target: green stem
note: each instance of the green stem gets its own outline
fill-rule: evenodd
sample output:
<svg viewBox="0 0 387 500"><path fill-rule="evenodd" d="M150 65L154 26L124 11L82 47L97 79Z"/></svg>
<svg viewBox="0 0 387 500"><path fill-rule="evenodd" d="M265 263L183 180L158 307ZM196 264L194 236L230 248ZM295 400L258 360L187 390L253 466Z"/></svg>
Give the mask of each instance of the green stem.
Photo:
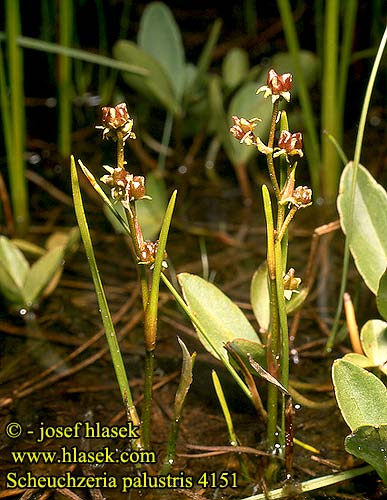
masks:
<svg viewBox="0 0 387 500"><path fill-rule="evenodd" d="M72 111L72 83L71 79L72 65L72 59L66 55L62 54L58 56L59 73L58 86L59 94L58 98L59 120L59 130L58 145L60 153L65 157L68 156L71 150ZM74 9L73 0L60 0L59 5L59 40L61 45L66 46L71 46L73 39Z"/></svg>
<svg viewBox="0 0 387 500"><path fill-rule="evenodd" d="M276 281L276 286L279 320L281 331L281 349L280 360L281 376L280 380L282 385L287 389L288 388L289 372L289 349L288 330L287 317L284 293L283 278L284 273L282 267L282 253L281 242L277 241L275 245Z"/></svg>
<svg viewBox="0 0 387 500"><path fill-rule="evenodd" d="M339 135L335 138L339 144L341 144L343 123L345 107L345 99L347 87L348 75L348 71L351 63L353 62L351 58L352 52L353 41L356 30L355 31L356 18L358 6L358 0L347 0L345 3L345 13L343 17L343 33L340 57L340 62L338 72L337 113L341 129Z"/></svg>
<svg viewBox="0 0 387 500"><path fill-rule="evenodd" d="M159 475L167 475L170 471L174 462L176 454L176 448L182 414L185 401L187 395L193 379L193 374L192 374L196 353L190 354L182 340L178 337L178 341L182 350L183 361L179 385L175 397L173 417L171 421L167 444L167 449L163 465Z"/></svg>
<svg viewBox="0 0 387 500"><path fill-rule="evenodd" d="M340 290L340 299L339 299L333 326L326 347L326 351L330 351L333 347L336 335L339 327L339 323L342 310L342 298L346 288L348 273L350 253L350 248L353 218L353 207L355 196L356 183L358 167L360 160L367 115L373 88L380 63L387 41L387 26L382 37L374 63L372 69L366 91L360 118L353 163L353 173L351 189L351 218L348 231L346 236L343 263L343 269Z"/></svg>
<svg viewBox="0 0 387 500"><path fill-rule="evenodd" d="M280 197L280 190L275 170L274 166L273 153L271 152L266 155L266 157L269 173L270 178L272 183L273 189L277 199L281 198ZM276 126L276 122L278 114L278 108L279 104L277 99L273 105L273 109L272 113L271 122L268 141L268 148L273 149L274 145L275 132Z"/></svg>
<svg viewBox="0 0 387 500"><path fill-rule="evenodd" d="M145 372L144 395L144 402L142 415L144 447L149 448L150 442L150 433L151 413L154 358L154 352L156 344L157 332L158 310L159 289L160 281L163 269L163 264L168 234L178 191L174 191L170 199L164 218L160 233L158 246L153 270L151 288L145 310L144 332L145 350Z"/></svg>
<svg viewBox="0 0 387 500"><path fill-rule="evenodd" d="M127 63L122 61L118 61L113 58L103 56L90 52L84 50L71 48L37 39L23 36L17 36L17 44L21 47L50 53L59 54L83 61L92 63L108 67L122 71L127 71L134 74L143 75L147 75L148 71L141 67ZM4 35L0 31L0 40L4 39ZM12 0L6 0L12 3Z"/></svg>
<svg viewBox="0 0 387 500"><path fill-rule="evenodd" d="M288 213L285 220L282 225L281 228L277 234L276 240L277 242L281 242L286 232L291 221L298 210L298 206L293 205L289 212Z"/></svg>
<svg viewBox="0 0 387 500"><path fill-rule="evenodd" d="M73 157L71 157L71 177L75 211L85 250L91 272L103 323L109 348L113 363L122 398L127 412L128 418L135 426L140 426L140 422L133 401L122 357L119 345L100 277L97 265L83 205L75 162ZM136 447L142 448L141 437L136 443Z"/></svg>
<svg viewBox="0 0 387 500"><path fill-rule="evenodd" d="M145 353L144 380L144 394L142 412L142 429L141 436L142 434L143 444L145 449L150 449L150 437L151 419L152 397L152 393L154 366L154 350L150 350L146 349Z"/></svg>
<svg viewBox="0 0 387 500"><path fill-rule="evenodd" d="M11 156L8 157L8 167L10 187L16 233L21 237L27 232L29 221L28 195L24 156L26 130L25 127L25 108L23 83L24 79L23 72L23 53L17 42L21 32L20 9L18 0L6 0L5 5L5 13L7 48L8 71L9 77L10 112L7 117L3 109L3 120L7 120L11 123L12 137L12 147Z"/></svg>
<svg viewBox="0 0 387 500"><path fill-rule="evenodd" d="M324 35L324 46L322 90L322 110L321 115L322 125L322 129L327 131L341 142L341 137L338 136L339 132L339 123L337 95L338 89L338 80L337 76L338 64L338 38L339 28L338 24L339 16L339 0L327 0L326 5ZM321 175L323 195L331 202L337 194L340 166L339 159L336 150L325 134L322 135L322 168Z"/></svg>
<svg viewBox="0 0 387 500"><path fill-rule="evenodd" d="M343 481L349 480L355 477L369 473L373 471L372 466L368 465L367 466L338 473L320 477L305 481L295 486L295 490L291 495L300 495L306 492L312 491L332 485L337 484ZM242 500L276 500L284 498L289 498L289 488L286 484L284 487L264 493L243 498Z"/></svg>
<svg viewBox="0 0 387 500"><path fill-rule="evenodd" d="M273 217L270 196L267 186L263 184L262 188L263 200L266 221L267 233L267 262L270 284L270 303L271 317L270 330L267 343L267 364L269 373L275 378L278 378L279 333L278 306L276 284L276 268L275 253L274 232ZM269 384L268 389L268 406L267 437L269 449L273 448L276 440L275 435L277 427L278 411L278 393L277 389L273 384Z"/></svg>
<svg viewBox="0 0 387 500"><path fill-rule="evenodd" d="M306 132L305 137L305 145L310 167L310 174L315 195L318 196L319 190L319 170L321 161L319 141L315 116L307 86L305 75L300 63L300 47L296 28L289 0L277 0L277 3L281 18L287 43L292 59L294 66L294 77L297 82L298 94L302 110L303 118Z"/></svg>

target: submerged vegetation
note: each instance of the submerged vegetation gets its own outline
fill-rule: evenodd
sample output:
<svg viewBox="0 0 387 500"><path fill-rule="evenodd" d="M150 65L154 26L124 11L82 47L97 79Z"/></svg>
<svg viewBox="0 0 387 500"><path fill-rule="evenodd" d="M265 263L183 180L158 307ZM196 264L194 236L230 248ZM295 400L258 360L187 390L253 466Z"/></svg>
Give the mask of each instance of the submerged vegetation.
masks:
<svg viewBox="0 0 387 500"><path fill-rule="evenodd" d="M14 347L6 343L0 377L4 387L0 392L4 476L0 483L5 496L48 498L127 498L127 494L159 498L170 497L259 499L296 498L318 490L333 497L359 498L354 478L367 474L372 479L367 498L378 498L387 492L387 192L360 161L371 97L387 40L387 27L380 40L363 100L353 157L349 162L343 150L346 91L358 2L349 2L347 18L340 14L339 2L328 2L324 13L316 1L315 13L326 16L322 55L300 49L288 1L277 2L290 52L270 54L270 60L251 68L247 51L233 47L214 70L211 65L221 34L221 21L213 21L195 64L188 62L181 31L170 8L158 1L146 5L141 16L136 41L125 40L125 8L110 58L70 47L75 39L67 3L59 2L59 44L21 36L19 2L5 2L6 22L0 53L0 94L9 180L1 183L0 288L8 312L1 317L6 333L26 332L27 353L43 365L43 370L20 381ZM31 230L33 203L28 197L23 156L25 135L22 81L22 46L58 55L58 150L66 157L73 150L64 178L71 181L71 197L39 179L50 194L74 208L78 227L59 232L51 228L44 249ZM98 66L103 102L98 143L92 156L75 152L71 143L73 86L72 75L76 70L80 86L90 62ZM46 413L46 406L32 418L20 402L49 390L52 384L71 379L88 365L94 380L116 377L122 407L98 385L93 397L88 374L82 383L89 398L86 411L75 399L64 412L72 387L66 386L58 415ZM71 293L59 295L64 324L78 337L76 341L61 329L55 342L75 345L73 352L45 339L50 310L62 281L73 283L66 271L82 274L87 259L96 297L89 295L84 309L90 317L85 333L82 315L65 315L74 298ZM209 194L207 213L216 220L216 229L197 226L189 211L193 187ZM342 229L344 247L335 256L335 270L320 272L334 253L319 251L320 237ZM327 128L319 146L309 91L320 83L322 106L321 127ZM219 253L216 280L208 261L213 241L232 249L231 258ZM215 211L218 188L233 217L234 234ZM201 262L196 268L190 262L192 236L199 239ZM337 205L338 219L331 222L332 206L325 212L321 196ZM220 409L213 429L206 397ZM313 238L299 254L297 231ZM365 296L373 312L363 320L359 303ZM88 358L84 352L104 336L106 343ZM240 284L243 300L227 288L227 280ZM112 288L106 268L112 268L122 282ZM227 199L228 186L238 184L238 199ZM198 174L190 169L197 156L205 166ZM102 34L103 4L96 1ZM254 11L252 2L244 1L247 17ZM91 337L90 328L102 322L103 328ZM341 274L329 290L329 274ZM342 48L338 46L339 20L343 30ZM302 360L303 341L312 354ZM227 175L216 158L233 168ZM193 430L201 445L190 445ZM78 251L79 234L87 257ZM331 302L319 302L322 289ZM307 411L307 419L298 424L301 411ZM142 142L155 150L155 161ZM130 290L126 287L125 276L131 274ZM127 104L121 98L122 88L128 95ZM64 220L73 226L73 212ZM333 418L341 424L329 430ZM328 99L337 87L337 100ZM97 414L110 421L100 423ZM47 16L53 15L44 1ZM157 140L148 135L154 129Z"/></svg>

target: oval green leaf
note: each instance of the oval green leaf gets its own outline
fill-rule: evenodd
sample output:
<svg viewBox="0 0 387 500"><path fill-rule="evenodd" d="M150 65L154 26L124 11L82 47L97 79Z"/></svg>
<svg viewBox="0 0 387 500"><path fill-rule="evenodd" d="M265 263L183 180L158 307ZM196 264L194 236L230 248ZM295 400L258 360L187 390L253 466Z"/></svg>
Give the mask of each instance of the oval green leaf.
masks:
<svg viewBox="0 0 387 500"><path fill-rule="evenodd" d="M127 84L145 97L159 103L168 111L176 115L180 114L180 107L175 95L171 82L165 70L154 57L139 47L133 42L124 40L120 40L113 46L113 54L116 59L138 66L148 71L146 75L137 75L127 72L122 72L122 77Z"/></svg>
<svg viewBox="0 0 387 500"><path fill-rule="evenodd" d="M384 272L380 279L377 294L376 301L378 310L382 317L386 320L387 320L387 273L385 272Z"/></svg>
<svg viewBox="0 0 387 500"><path fill-rule="evenodd" d="M362 426L357 429L350 435L345 438L345 447L346 451L363 460L372 465L385 484L387 484L387 425L382 425L377 427L373 426Z"/></svg>
<svg viewBox="0 0 387 500"><path fill-rule="evenodd" d="M241 359L246 367L252 374L256 375L256 371L252 368L249 360L249 356L262 367L266 368L266 350L262 343L260 342L237 338L227 344ZM234 361L233 357L232 352L228 351L229 361L238 369L238 364Z"/></svg>
<svg viewBox="0 0 387 500"><path fill-rule="evenodd" d="M334 361L332 369L332 375L336 398L343 417L352 432L359 427L365 425L378 426L383 424L387 424L387 390L381 380L371 373L364 369L348 361L342 359Z"/></svg>
<svg viewBox="0 0 387 500"><path fill-rule="evenodd" d="M198 276L187 273L179 273L178 280L182 289L184 298L190 311L194 315L201 327L203 333L197 329L199 338L205 348L215 357L219 359L227 360L227 356L224 347L225 344L239 338L256 342L260 341L255 331L239 307L235 304L220 290L214 285L210 283Z"/></svg>
<svg viewBox="0 0 387 500"><path fill-rule="evenodd" d="M249 71L249 57L247 52L241 48L235 47L230 50L226 55L223 60L222 65L222 72L223 80L226 86L231 90L235 89L238 85L242 83L247 76Z"/></svg>
<svg viewBox="0 0 387 500"><path fill-rule="evenodd" d="M250 293L250 299L254 314L261 329L266 332L269 330L270 322L270 287L266 261L264 261L258 268L254 274L251 282Z"/></svg>
<svg viewBox="0 0 387 500"><path fill-rule="evenodd" d="M180 101L184 91L185 77L184 71L185 61L184 49L182 41L181 33L170 9L167 5L161 2L151 2L145 9L141 18L138 36L138 43L140 47L149 54L153 56L163 68L168 76L173 88L176 98Z"/></svg>
<svg viewBox="0 0 387 500"><path fill-rule="evenodd" d="M351 217L351 195L353 172L353 163L349 162L342 173L340 184L340 190L337 203L342 229L349 239L350 249L358 271L371 291L376 295L380 279L387 267L387 217L383 216L387 211L387 192L375 180L363 166L359 164L356 180L355 198L353 205L353 217Z"/></svg>
<svg viewBox="0 0 387 500"><path fill-rule="evenodd" d="M381 320L368 320L361 330L361 342L363 350L365 354L372 364L371 366L380 367L386 374L387 370L387 323Z"/></svg>
<svg viewBox="0 0 387 500"><path fill-rule="evenodd" d="M25 301L25 305L29 307L39 301L40 295L48 285L55 274L63 265L64 247L55 247L40 258L33 264L28 274L23 294Z"/></svg>
<svg viewBox="0 0 387 500"><path fill-rule="evenodd" d="M20 307L24 305L23 296L23 291L29 268L29 264L23 254L15 244L5 236L0 236L0 291L8 301L16 307Z"/></svg>

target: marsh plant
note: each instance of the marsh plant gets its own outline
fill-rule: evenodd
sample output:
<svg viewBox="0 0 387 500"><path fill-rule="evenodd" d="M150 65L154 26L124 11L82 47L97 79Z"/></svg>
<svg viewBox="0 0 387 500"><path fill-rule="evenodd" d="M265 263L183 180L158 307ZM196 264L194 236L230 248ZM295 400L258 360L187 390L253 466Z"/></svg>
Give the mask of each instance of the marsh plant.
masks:
<svg viewBox="0 0 387 500"><path fill-rule="evenodd" d="M145 178L128 172L124 152L125 142L136 138L133 128L133 120L128 113L126 104L122 103L114 107L103 107L102 112L102 125L96 128L101 128L103 139L113 140L116 144L116 163L115 167L105 166L107 174L100 179L110 190L110 198L106 195L89 170L80 162L82 169L94 187L130 237L132 254L137 267L141 291L144 316L145 373L144 384L144 395L141 419L134 404L119 346L99 275L80 193L75 162L73 158L71 167L74 198L76 213L85 248L90 264L106 334L115 370L128 420L138 427L139 437L130 444L136 449L150 449L152 393L154 358L157 336L158 302L160 276L166 264L166 254L165 250L168 232L176 197L176 191L172 195L164 217L159 239L155 241L148 241L144 239L141 226L137 216L136 204L147 200ZM174 412L163 472L167 472L173 464L177 436L180 418L185 398L192 379L192 367L195 355L190 355L183 342L179 340L183 353L183 370L175 401ZM124 209L124 216L114 208L118 202Z"/></svg>
<svg viewBox="0 0 387 500"><path fill-rule="evenodd" d="M289 383L289 346L288 315L301 307L308 293L308 286L301 287L301 279L288 263L288 230L297 213L312 204L312 189L296 183L296 172L299 161L303 158L302 133L290 131L284 106L290 102L293 76L289 73L279 74L272 68L268 73L266 85L260 87L256 93L271 101L272 110L268 138L259 134L261 121L259 117L233 116L230 133L244 147L255 148L258 154L265 155L270 183L262 186L263 204L266 222L267 245L266 260L259 265L251 281L251 301L253 310L260 329L258 334L239 307L212 283L192 274L180 273L177 277L182 292L177 290L168 277L167 239L177 193L173 192L163 218L159 238L153 242L144 239L141 221L138 216L138 203L152 203L147 194L145 178L130 171L125 159L125 143L130 140L135 140L134 123L124 103L102 109L102 138L114 141L117 153L115 166L103 166L108 173L100 179L109 191L110 197L83 163L79 162L83 171L108 208L130 238L132 255L137 268L142 297L144 317L144 398L140 415L134 405L125 369L98 271L81 197L75 161L71 163L72 181L76 214L91 269L112 358L128 420L139 428L139 438L130 444L137 449L149 449L151 445L152 416L152 388L154 359L157 337L158 299L161 279L193 324L204 347L225 366L243 392L251 401L257 412L266 425L266 450L270 458L264 474L267 484L277 480L280 464L285 463L286 486L267 494L256 495L248 499L281 498L289 494L289 486L294 494L309 491L371 471L369 466L315 479L296 485L293 481L292 463L294 443L308 447L294 438L292 418L292 395L298 395ZM173 415L162 473L167 473L173 465L179 428L183 407L192 379L192 368L196 354L190 355L183 342L179 339L183 355L183 369L175 400ZM213 381L228 427L231 445L236 447L239 443L218 374L213 370ZM344 384L335 383L337 392L348 391L356 377L364 377L350 360L344 360L334 368L343 374ZM361 421L360 434L354 439L379 439L380 435L374 427L385 423L384 416L371 422ZM338 395L340 409L352 429L357 425L345 397ZM264 379L267 389L266 408L263 403L258 388L257 379ZM368 377L370 387L384 394L381 384ZM376 362L372 352L366 360L373 367ZM379 471L380 465L368 460ZM363 427L368 423L375 426L371 429ZM241 468L248 474L242 459ZM360 365L365 367L364 360L359 360Z"/></svg>
<svg viewBox="0 0 387 500"><path fill-rule="evenodd" d="M301 132L289 133L285 112L279 109L280 103L289 101L292 82L292 74L280 75L270 69L266 85L257 91L272 101L272 113L269 137L267 142L254 133L260 118L233 117L234 124L229 132L244 145L255 148L266 157L275 207L275 223L269 187L262 186L267 227L267 261L261 265L252 282L253 306L265 338L260 338L240 309L217 288L200 277L185 273L177 275L183 294L178 292L166 276L166 241L176 196L174 191L166 211L159 239L155 241L145 241L137 214L137 203L150 203L144 177L129 172L124 153L125 141L135 140L133 122L124 103L102 109L102 138L115 141L117 154L115 167L104 166L108 173L100 179L110 190L110 198L88 169L79 161L83 171L111 211L130 236L133 257L137 266L144 312L145 374L144 391L144 402L140 418L133 403L122 360L96 266L81 200L74 159L71 164L75 204L78 220L95 281L108 339L124 402L129 420L141 428L140 438L135 445L141 448L149 448L150 442L153 362L157 336L157 309L160 278L164 282L193 323L205 348L217 358L221 360L267 423L267 446L271 451L282 454L286 442L289 455L293 439L285 428L285 405L289 409L288 375L289 367L287 312L301 303L306 294L296 296L301 280L292 268L285 271L287 260L287 229L297 211L311 205L311 191L307 186L295 186L295 176L298 160L303 156ZM190 383L193 359L180 340L183 350L185 367L176 403L174 422L178 424L183 403ZM252 371L269 381L267 411L263 406L253 379L247 374ZM172 425L168 456L170 462L178 430ZM277 123L281 128L279 140L275 143ZM124 208L124 216L116 208L118 203ZM291 474L291 460L287 464L289 478Z"/></svg>

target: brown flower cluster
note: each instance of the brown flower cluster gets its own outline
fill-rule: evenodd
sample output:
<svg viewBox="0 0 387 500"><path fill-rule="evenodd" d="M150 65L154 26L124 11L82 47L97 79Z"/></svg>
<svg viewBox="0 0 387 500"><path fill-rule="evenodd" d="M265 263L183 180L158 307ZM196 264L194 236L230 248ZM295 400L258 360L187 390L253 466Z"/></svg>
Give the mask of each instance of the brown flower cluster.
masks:
<svg viewBox="0 0 387 500"><path fill-rule="evenodd" d="M135 176L129 173L123 168L113 168L104 166L111 173L102 177L101 176L101 181L111 188L111 195L113 199L117 201L120 200L125 208L129 209L130 202L146 198L145 178L142 176Z"/></svg>
<svg viewBox="0 0 387 500"><path fill-rule="evenodd" d="M270 95L272 98L273 103L282 96L286 101L290 102L290 91L292 87L292 74L286 73L279 75L274 69L270 69L268 73L267 81L266 85L261 87L257 90L257 94L264 91L264 96L266 99Z"/></svg>
<svg viewBox="0 0 387 500"><path fill-rule="evenodd" d="M103 138L109 138L116 139L118 131L121 135L122 134L124 142L129 138L133 139L137 138L135 134L132 130L133 126L133 120L128 113L126 103L121 103L112 108L108 106L102 107L102 126L95 127L103 130Z"/></svg>

